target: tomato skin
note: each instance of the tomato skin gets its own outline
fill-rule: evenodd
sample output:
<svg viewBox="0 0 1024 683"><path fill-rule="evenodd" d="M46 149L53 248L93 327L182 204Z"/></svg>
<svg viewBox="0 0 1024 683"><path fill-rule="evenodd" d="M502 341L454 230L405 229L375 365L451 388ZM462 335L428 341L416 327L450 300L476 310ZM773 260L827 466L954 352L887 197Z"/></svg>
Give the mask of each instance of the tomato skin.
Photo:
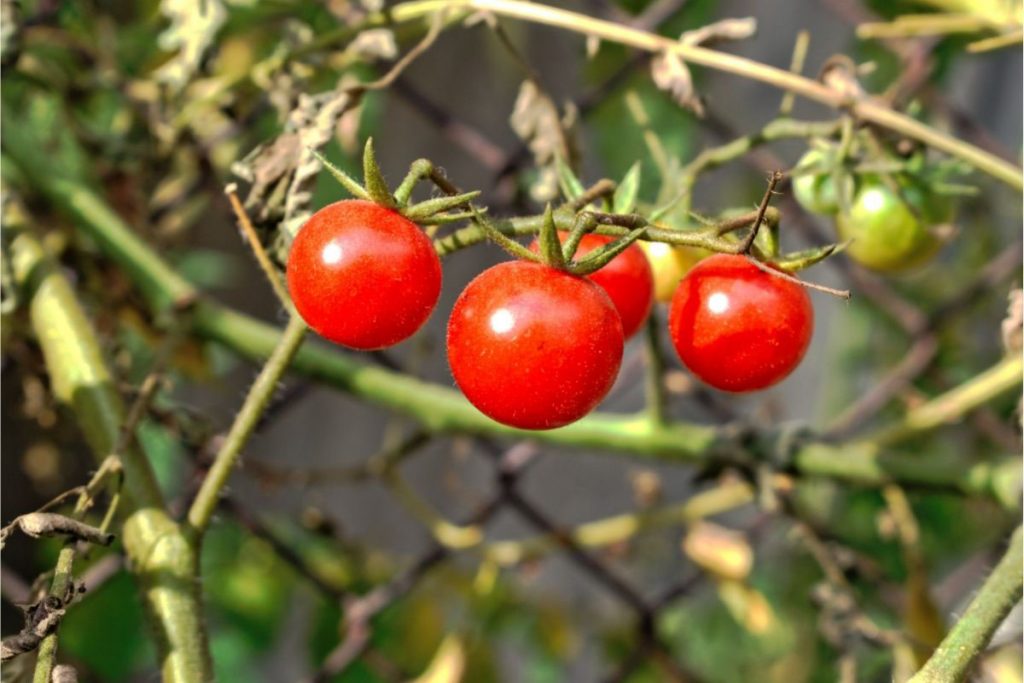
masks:
<svg viewBox="0 0 1024 683"><path fill-rule="evenodd" d="M326 339L354 349L365 350L385 348L410 337L427 321L439 298L442 277L440 261L430 240L417 225L394 211L365 200L344 200L329 205L315 213L296 235L289 253L286 272L289 291L297 310L310 327Z"/></svg>
<svg viewBox="0 0 1024 683"><path fill-rule="evenodd" d="M651 267L654 285L654 297L657 302L670 302L680 281L699 261L713 253L703 248L693 247L677 246L659 242L640 242L641 247L649 262Z"/></svg>
<svg viewBox="0 0 1024 683"><path fill-rule="evenodd" d="M910 269L931 259L942 245L923 221L948 221L948 206L932 199L927 191L913 184L905 184L899 194L879 179L864 177L861 181L848 215L839 215L836 219L837 232L841 240L852 240L845 251L850 257L865 267L882 272L892 272Z"/></svg>
<svg viewBox="0 0 1024 683"><path fill-rule="evenodd" d="M608 296L595 283L537 263L514 261L499 264L481 273L466 288L455 303L448 325L447 344L449 365L457 385L473 405L494 420L513 427L536 430L557 428L575 421L593 410L611 389L620 366L624 344L621 320Z"/></svg>
<svg viewBox="0 0 1024 683"><path fill-rule="evenodd" d="M802 360L811 339L814 317L810 299L803 287L765 272L742 256L717 254L702 261L683 279L673 298L669 319L669 330L673 344L682 362L698 377L711 386L729 392L744 392L762 389L777 383L790 374Z"/></svg>
<svg viewBox="0 0 1024 683"><path fill-rule="evenodd" d="M625 339L629 338L639 330L648 316L653 305L654 289L652 270L648 261L639 247L634 243L601 268L586 277L602 288L611 300L621 318ZM583 237L576 252L575 258L579 258L615 240L617 238L590 233ZM538 241L534 239L529 248L534 251L539 251ZM568 233L559 233L562 243L566 238Z"/></svg>

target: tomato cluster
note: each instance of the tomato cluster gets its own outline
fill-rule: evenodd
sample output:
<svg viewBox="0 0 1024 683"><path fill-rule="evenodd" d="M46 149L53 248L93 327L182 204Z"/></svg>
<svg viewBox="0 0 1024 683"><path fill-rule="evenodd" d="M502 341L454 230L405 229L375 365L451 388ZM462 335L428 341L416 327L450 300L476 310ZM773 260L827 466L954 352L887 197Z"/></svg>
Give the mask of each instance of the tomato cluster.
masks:
<svg viewBox="0 0 1024 683"><path fill-rule="evenodd" d="M818 149L812 149L799 160L793 182L793 196L806 210L834 218L839 239L848 242L846 252L855 261L868 268L883 272L897 272L911 269L930 261L942 246L935 227L952 221L952 207L946 198L932 191L924 181L907 173L895 173L886 177L873 173L856 174L849 171L828 171L828 156Z"/></svg>
<svg viewBox="0 0 1024 683"><path fill-rule="evenodd" d="M810 338L814 315L802 287L759 268L746 257L714 255L693 266L678 261L687 253L667 248L668 259L650 258L634 243L589 275L579 276L555 266L524 260L502 263L479 274L458 297L449 320L447 334L448 360L455 382L473 405L497 422L522 429L552 429L576 421L595 408L610 391L620 367L625 340L642 326L652 307L657 287L659 300L671 293L670 334L681 359L695 374L710 385L730 392L761 389L783 379L800 362ZM314 330L331 341L356 349L378 349L398 343L415 333L432 313L440 294L441 266L432 244L418 225L397 211L363 199L334 202L315 214L295 236L287 262L287 282L297 311ZM610 244L613 238L589 233L582 238L577 253L583 255ZM676 268L666 276L665 262Z"/></svg>

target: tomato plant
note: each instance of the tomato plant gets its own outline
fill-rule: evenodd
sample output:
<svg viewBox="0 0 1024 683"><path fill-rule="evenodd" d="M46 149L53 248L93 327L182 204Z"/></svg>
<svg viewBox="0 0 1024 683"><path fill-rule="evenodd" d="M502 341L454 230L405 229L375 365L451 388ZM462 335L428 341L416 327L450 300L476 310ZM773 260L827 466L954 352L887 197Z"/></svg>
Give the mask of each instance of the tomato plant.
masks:
<svg viewBox="0 0 1024 683"><path fill-rule="evenodd" d="M329 205L315 213L296 235L287 260L287 283L295 308L310 327L328 340L351 348L364 350L384 348L402 341L416 332L427 320L438 300L441 284L441 265L431 242L417 225L394 211L365 200L344 200Z"/></svg>
<svg viewBox="0 0 1024 683"><path fill-rule="evenodd" d="M852 240L846 250L852 259L869 268L880 271L901 271L920 265L935 255L941 244L931 230L931 224L948 221L950 217L948 205L911 181L902 181L899 192L881 179L873 176L862 176L858 181L858 189L847 215L838 215L836 219L837 232L842 240Z"/></svg>
<svg viewBox="0 0 1024 683"><path fill-rule="evenodd" d="M710 255L709 251L696 247L674 246L666 243L656 242L641 242L640 244L650 264L653 278L655 300L662 302L670 301L681 279L702 259Z"/></svg>
<svg viewBox="0 0 1024 683"><path fill-rule="evenodd" d="M458 297L449 321L447 339L449 365L457 385L473 405L494 420L510 426L527 429L549 429L569 424L593 410L611 389L620 365L623 348L622 323L609 297L593 282L535 262L513 261L493 266L476 277Z"/></svg>
<svg viewBox="0 0 1024 683"><path fill-rule="evenodd" d="M639 247L633 244L614 258L606 265L586 277L602 288L608 295L621 318L624 336L627 339L638 331L647 317L653 304L654 294L654 286L651 266ZM583 237L576 252L576 257L581 257L601 247L614 241L613 237L594 234L588 234ZM536 239L530 246L531 251L539 251L538 243ZM566 234L560 232L560 238L564 239Z"/></svg>
<svg viewBox="0 0 1024 683"><path fill-rule="evenodd" d="M804 356L812 335L813 311L809 297L801 286L764 271L744 257L719 254L706 259L693 268L680 284L671 303L669 326L672 342L682 362L703 381L716 388L733 392L742 392L762 389L781 381L793 371Z"/></svg>

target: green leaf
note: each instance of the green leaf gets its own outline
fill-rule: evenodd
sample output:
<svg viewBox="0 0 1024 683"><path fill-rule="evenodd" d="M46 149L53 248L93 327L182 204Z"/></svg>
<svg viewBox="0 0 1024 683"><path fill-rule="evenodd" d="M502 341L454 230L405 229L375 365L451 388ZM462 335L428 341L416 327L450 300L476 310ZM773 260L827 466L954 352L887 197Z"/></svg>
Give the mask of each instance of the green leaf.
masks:
<svg viewBox="0 0 1024 683"><path fill-rule="evenodd" d="M370 199L382 206L393 209L397 208L397 203L391 194L375 156L372 138L368 138L364 150L363 162L364 180Z"/></svg>
<svg viewBox="0 0 1024 683"><path fill-rule="evenodd" d="M636 206L636 202L639 189L641 166L640 162L636 162L630 168L619 183L613 196L612 205L612 213L627 214L632 212Z"/></svg>
<svg viewBox="0 0 1024 683"><path fill-rule="evenodd" d="M557 154L555 158L555 162L559 185L564 196L571 201L581 196L584 191L584 186L561 155Z"/></svg>

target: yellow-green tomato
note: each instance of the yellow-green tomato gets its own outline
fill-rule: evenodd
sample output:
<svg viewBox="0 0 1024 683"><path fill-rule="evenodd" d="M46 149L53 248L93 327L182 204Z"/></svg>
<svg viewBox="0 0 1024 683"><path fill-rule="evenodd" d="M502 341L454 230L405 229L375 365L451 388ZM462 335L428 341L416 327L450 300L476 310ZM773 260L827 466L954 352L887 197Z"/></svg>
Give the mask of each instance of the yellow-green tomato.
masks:
<svg viewBox="0 0 1024 683"><path fill-rule="evenodd" d="M870 177L862 177L848 215L837 215L836 222L839 238L851 241L845 252L854 260L870 269L886 272L901 271L920 265L935 255L941 245L930 229L923 221L938 221L946 212L925 190L909 184L902 190L902 196L881 180ZM907 202L913 203L913 211Z"/></svg>
<svg viewBox="0 0 1024 683"><path fill-rule="evenodd" d="M809 173L800 171L820 164L823 158L822 153L817 150L809 150L797 163L795 174L792 181L792 190L795 198L806 211L824 215L835 215L839 210L839 202L834 181L830 174L825 172Z"/></svg>
<svg viewBox="0 0 1024 683"><path fill-rule="evenodd" d="M670 301L680 281L698 261L712 253L702 248L676 246L658 242L639 242L651 265L654 281L655 299L660 302L666 302Z"/></svg>

